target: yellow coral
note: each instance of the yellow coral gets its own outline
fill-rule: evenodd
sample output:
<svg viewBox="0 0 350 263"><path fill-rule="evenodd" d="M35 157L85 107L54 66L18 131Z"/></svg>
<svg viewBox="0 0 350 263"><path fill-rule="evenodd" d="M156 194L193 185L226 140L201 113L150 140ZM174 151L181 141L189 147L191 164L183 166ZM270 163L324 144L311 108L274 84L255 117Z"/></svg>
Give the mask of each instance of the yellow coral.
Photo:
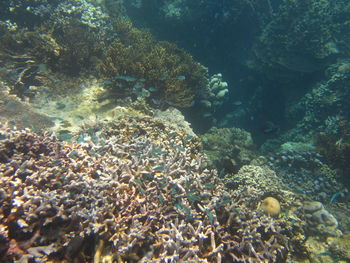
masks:
<svg viewBox="0 0 350 263"><path fill-rule="evenodd" d="M276 198L272 197L266 197L262 202L261 206L260 207L263 211L272 216L276 216L280 214L281 210L280 204L278 200Z"/></svg>

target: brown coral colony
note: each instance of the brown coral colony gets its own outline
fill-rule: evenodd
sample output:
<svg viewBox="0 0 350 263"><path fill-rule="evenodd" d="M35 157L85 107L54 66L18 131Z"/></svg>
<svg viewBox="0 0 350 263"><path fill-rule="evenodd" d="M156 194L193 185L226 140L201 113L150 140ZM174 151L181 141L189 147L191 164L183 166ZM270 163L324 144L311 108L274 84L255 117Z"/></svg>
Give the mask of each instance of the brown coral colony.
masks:
<svg viewBox="0 0 350 263"><path fill-rule="evenodd" d="M34 260L60 262L83 259L98 262L103 259L110 258L117 262L158 262L162 260L194 262L229 262L233 260L248 260L256 262L285 257L288 249L278 235L278 226L272 227L272 220L251 212L242 206L235 205L214 171L207 170L203 165L205 159L197 150L198 138L190 136L169 126L145 117L141 119L128 119L125 115L123 120L111 124L97 132L101 142L96 143L90 137L86 136L86 142L79 144L61 142L47 134L38 135L28 130L18 131L1 125L0 155L2 175L0 179L1 191L1 256L3 261L16 260ZM277 242L282 242L277 248L269 245ZM260 244L256 248L250 239ZM265 232L266 237L260 236L259 231ZM240 208L240 213L233 212Z"/></svg>

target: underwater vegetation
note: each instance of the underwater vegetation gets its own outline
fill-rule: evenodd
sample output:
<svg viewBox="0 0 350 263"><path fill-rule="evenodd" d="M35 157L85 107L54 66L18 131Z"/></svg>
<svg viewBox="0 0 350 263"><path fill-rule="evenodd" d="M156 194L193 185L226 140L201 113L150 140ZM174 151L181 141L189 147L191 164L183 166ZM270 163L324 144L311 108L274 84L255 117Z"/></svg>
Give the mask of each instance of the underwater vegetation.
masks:
<svg viewBox="0 0 350 263"><path fill-rule="evenodd" d="M194 61L190 55L175 45L164 41L156 41L150 33L144 32L132 26L132 22L122 19L118 19L115 27L117 31L118 39L113 42L105 53L99 67L101 75L105 80L109 89L118 94L131 95L144 97L150 104L157 108L165 108L170 105L176 107L185 108L193 105L195 99L198 92L206 87L208 81L206 68Z"/></svg>

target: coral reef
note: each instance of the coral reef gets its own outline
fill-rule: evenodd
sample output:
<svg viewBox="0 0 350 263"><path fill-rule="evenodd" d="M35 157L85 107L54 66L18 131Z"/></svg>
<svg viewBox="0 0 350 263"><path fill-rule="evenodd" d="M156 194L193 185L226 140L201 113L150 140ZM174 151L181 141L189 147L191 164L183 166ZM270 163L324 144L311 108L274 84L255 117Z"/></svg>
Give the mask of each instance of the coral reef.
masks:
<svg viewBox="0 0 350 263"><path fill-rule="evenodd" d="M149 33L136 29L130 22L123 19L117 19L116 27L118 38L109 48L105 53L104 57L99 67L101 74L106 80L106 87L118 96L133 96L135 99L140 98L146 99L150 104L157 108L165 108L169 106L186 107L192 106L198 92L202 89L206 88L207 82L207 70L201 65L193 60L192 57L183 50L168 42L160 42L155 40Z"/></svg>
<svg viewBox="0 0 350 263"><path fill-rule="evenodd" d="M255 0L219 1L185 0L49 0L2 0L0 4L0 159L0 262L7 262L242 262L344 262L349 260L350 191L346 188L349 184L350 132L349 112L350 35L348 30L350 9L349 1ZM208 71L179 46L187 48L214 72L225 72L208 76ZM259 133L265 134L253 141L258 144L267 138L258 157L252 138ZM244 62L256 38L255 61ZM191 124L200 126L205 133L199 138L191 128ZM249 128L253 133L237 128L208 128L214 125L220 127L236 126ZM175 40L177 45L157 40L152 34L162 39ZM137 25L147 29L137 29L128 19L129 15ZM226 80L237 88L232 93Z"/></svg>
<svg viewBox="0 0 350 263"><path fill-rule="evenodd" d="M279 202L276 198L271 197L267 197L262 200L261 209L265 212L270 215L275 216L279 215L281 211L280 203Z"/></svg>
<svg viewBox="0 0 350 263"><path fill-rule="evenodd" d="M57 19L53 22L47 21L33 30L22 29L14 32L7 30L3 30L3 37L1 41L2 45L0 51L7 53L6 59L14 61L18 60L22 57L22 64L27 57L27 61L31 61L31 67L34 68L41 64L45 64L50 69L68 74L75 75L83 71L92 71L97 61L97 57L101 56L103 47L108 44L108 38L101 33L102 29L91 28L83 22L73 18L64 17L61 19Z"/></svg>
<svg viewBox="0 0 350 263"><path fill-rule="evenodd" d="M5 0L1 2L6 7L0 9L2 19L18 24L19 27L27 27L31 31L44 22L50 21L51 23L63 25L70 22L70 19L74 17L76 21L80 21L90 28L96 28L104 38L110 29L110 25L108 21L108 15L102 11L101 7L94 5L88 1L84 0L59 1L55 0L51 1L43 0L31 0L27 1L9 0Z"/></svg>
<svg viewBox="0 0 350 263"><path fill-rule="evenodd" d="M246 205L252 208L256 208L266 197L272 197L276 199L284 209L288 209L291 207L301 207L300 198L298 195L290 191L287 185L277 176L275 172L266 166L245 165L235 174L226 174L225 179L226 185L231 189L233 189L241 194L246 197L247 193L245 193L250 191L255 192L245 199Z"/></svg>
<svg viewBox="0 0 350 263"><path fill-rule="evenodd" d="M200 143L198 137L189 136L182 130L175 129L160 119L154 121L151 117L123 114L115 121L103 124L97 122L83 129L73 137L81 143L62 142L46 134L39 135L27 130L20 131L1 126L0 154L1 184L1 257L3 261L18 260L36 260L58 262L72 262L79 259L98 262L103 259L132 262L144 262L164 260L195 262L263 261L286 262L291 247L297 243L293 233L299 231L282 219L274 220L249 207L245 200L250 198L245 194L226 191L215 172L204 168L205 158L199 153Z"/></svg>
<svg viewBox="0 0 350 263"><path fill-rule="evenodd" d="M330 56L339 53L336 47L336 44L333 39L333 32L332 15L330 11L330 3L327 1L301 1L283 1L278 12L264 29L255 48L255 52L259 60L263 63L264 67L270 67L280 69L286 69L299 72L311 72L319 70L330 62L326 59Z"/></svg>
<svg viewBox="0 0 350 263"><path fill-rule="evenodd" d="M326 210L325 209L322 203L313 201L315 202L306 202L303 207L305 215L307 226L308 231L314 234L322 236L340 236L341 232L337 229L338 227L338 223L335 217Z"/></svg>
<svg viewBox="0 0 350 263"><path fill-rule="evenodd" d="M350 179L347 175L348 175L350 171L348 163L350 156L350 122L345 118L337 121L337 130L336 134L319 133L316 137L316 143L318 151L322 153L328 163L333 167L338 170L344 181L349 185Z"/></svg>
<svg viewBox="0 0 350 263"><path fill-rule="evenodd" d="M266 165L277 172L279 176L288 186L290 190L296 193L312 196L313 199L322 202L329 202L335 193L341 194L346 191L346 189L343 184L339 182L340 176L338 172L333 168L327 165L322 154L316 151L316 147L309 144L298 143L298 144L288 142L290 143L281 144L281 148L273 153L268 154L259 159L258 165ZM341 199L345 200L342 196Z"/></svg>
<svg viewBox="0 0 350 263"><path fill-rule="evenodd" d="M49 3L38 1L24 5L20 3L13 3L14 7L9 8L9 12L13 14L13 22L6 23L2 23L0 27L0 60L4 68L2 74L10 87L12 92L22 98L34 98L37 87L45 84L48 80L48 75L53 71L70 75L77 75L81 73L90 74L94 72L98 57L102 56L102 50L109 42L113 38L112 27L109 17L100 9L83 0L65 1L58 3ZM20 24L21 20L16 13L23 12L32 14L36 23L32 26ZM17 21L20 25L16 27L11 26L16 24Z"/></svg>
<svg viewBox="0 0 350 263"><path fill-rule="evenodd" d="M213 127L206 133L201 136L202 141L204 150L210 161L211 165L217 167L219 170L224 169L228 172L237 172L242 165L249 164L251 160L255 158L254 147L253 141L251 137L250 133L238 128L219 128Z"/></svg>
<svg viewBox="0 0 350 263"><path fill-rule="evenodd" d="M201 90L199 95L200 99L199 104L203 107L200 110L202 117L209 119L214 118L213 114L222 106L229 92L228 83L222 80L222 74L218 73L211 76L208 84L206 89ZM215 119L211 120L215 123L216 121Z"/></svg>
<svg viewBox="0 0 350 263"><path fill-rule="evenodd" d="M350 259L350 235L348 234L334 240L330 245L330 250L334 256L339 258L343 260L349 261Z"/></svg>

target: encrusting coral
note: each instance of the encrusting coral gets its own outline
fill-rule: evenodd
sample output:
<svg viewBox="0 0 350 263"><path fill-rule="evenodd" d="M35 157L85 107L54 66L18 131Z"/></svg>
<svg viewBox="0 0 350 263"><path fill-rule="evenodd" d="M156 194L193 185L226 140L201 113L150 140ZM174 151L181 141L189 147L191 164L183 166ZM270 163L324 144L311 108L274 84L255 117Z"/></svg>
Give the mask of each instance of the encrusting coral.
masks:
<svg viewBox="0 0 350 263"><path fill-rule="evenodd" d="M207 85L207 69L193 60L191 56L175 45L164 41L156 41L149 33L139 30L132 26L131 22L118 18L115 26L118 36L118 40L114 41L106 52L99 67L101 74L106 80L107 86L111 91L121 95L139 97L143 97L156 108L165 108L170 105L180 107L188 107L192 105L194 100L201 89L205 89Z"/></svg>
<svg viewBox="0 0 350 263"><path fill-rule="evenodd" d="M36 260L56 262L73 262L77 260L100 262L108 259L120 262L230 262L285 262L294 243L289 241L294 231L283 218L276 220L246 206L245 199L251 194L227 191L215 172L205 168L205 157L201 155L199 139L169 125L164 121L145 116L140 117L124 115L116 121L84 129L76 136L79 143L62 142L47 134L38 135L28 130L13 130L2 124L0 131L1 206L0 211L0 256L3 263L15 260Z"/></svg>

